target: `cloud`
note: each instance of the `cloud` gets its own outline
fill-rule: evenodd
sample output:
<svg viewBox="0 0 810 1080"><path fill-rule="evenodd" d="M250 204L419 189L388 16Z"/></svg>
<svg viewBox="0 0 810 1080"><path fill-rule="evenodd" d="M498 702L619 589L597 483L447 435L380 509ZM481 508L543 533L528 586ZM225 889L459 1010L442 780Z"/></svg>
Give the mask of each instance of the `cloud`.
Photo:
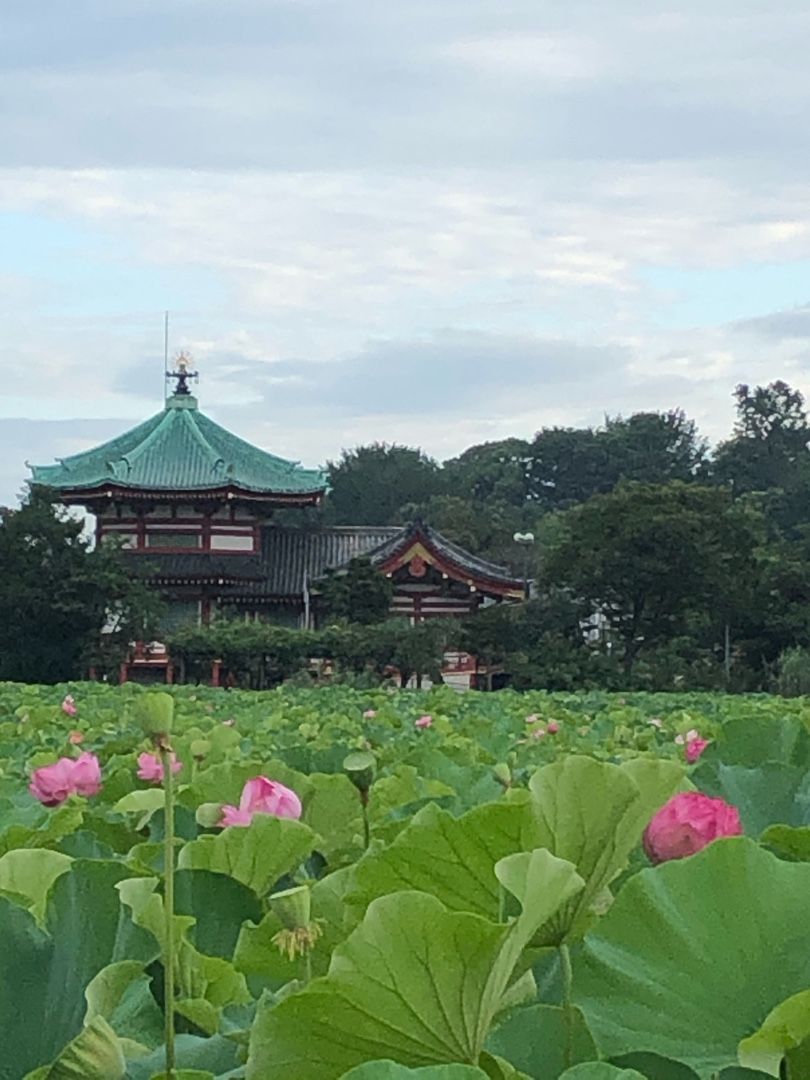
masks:
<svg viewBox="0 0 810 1080"><path fill-rule="evenodd" d="M777 311L764 316L737 321L732 327L736 330L771 340L782 341L786 339L810 339L810 303L789 310Z"/></svg>
<svg viewBox="0 0 810 1080"><path fill-rule="evenodd" d="M382 438L420 444L440 458L477 442L556 423L598 423L604 414L682 405L714 440L731 428L733 384L784 378L810 390L806 355L810 221L807 142L800 135L810 96L806 67L810 12L796 0L767 8L754 0L679 3L677 10L618 0L608 18L594 0L539 6L535 0L398 0L372 5L355 0L132 0L25 3L8 0L0 46L0 286L4 339L0 409L6 490L16 490L24 475L22 443L53 452L85 418L107 437L161 408L163 384L162 311L171 309L171 351L189 347L201 372L200 401L215 418L269 449L311 464L336 456L341 446Z"/></svg>

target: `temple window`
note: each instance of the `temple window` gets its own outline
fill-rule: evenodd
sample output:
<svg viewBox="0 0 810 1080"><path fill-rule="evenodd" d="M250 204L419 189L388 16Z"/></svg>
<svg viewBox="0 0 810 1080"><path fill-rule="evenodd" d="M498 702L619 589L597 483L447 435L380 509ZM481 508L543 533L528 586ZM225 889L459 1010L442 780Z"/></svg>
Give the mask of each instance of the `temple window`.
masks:
<svg viewBox="0 0 810 1080"><path fill-rule="evenodd" d="M202 538L200 532L182 532L170 530L150 530L146 537L146 546L150 548L171 548L200 549Z"/></svg>
<svg viewBox="0 0 810 1080"><path fill-rule="evenodd" d="M138 541L137 533L118 529L107 529L102 533L101 542L104 544L112 544L115 542L124 549L132 549L137 547Z"/></svg>
<svg viewBox="0 0 810 1080"><path fill-rule="evenodd" d="M245 551L252 552L254 549L254 538L252 534L248 535L244 535L224 533L212 533L210 540L210 545L212 550L225 551Z"/></svg>

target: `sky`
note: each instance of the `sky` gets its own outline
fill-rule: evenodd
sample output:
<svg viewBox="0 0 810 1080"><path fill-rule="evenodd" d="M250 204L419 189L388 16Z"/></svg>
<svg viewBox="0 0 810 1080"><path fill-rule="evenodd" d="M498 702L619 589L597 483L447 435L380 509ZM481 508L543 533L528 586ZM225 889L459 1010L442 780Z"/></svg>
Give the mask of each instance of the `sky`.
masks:
<svg viewBox="0 0 810 1080"><path fill-rule="evenodd" d="M810 396L810 9L803 0L681 0L676 4L628 0L227 0L3 0L0 33L0 503L13 504L28 474L26 462L44 464L116 435L163 407L163 310L170 310L170 353L189 349L200 371L200 405L212 418L266 449L312 466L337 458L342 448L377 440L418 445L441 460L473 444L557 425L582 426L639 410L685 409L713 442L731 431L734 385L784 379Z"/></svg>

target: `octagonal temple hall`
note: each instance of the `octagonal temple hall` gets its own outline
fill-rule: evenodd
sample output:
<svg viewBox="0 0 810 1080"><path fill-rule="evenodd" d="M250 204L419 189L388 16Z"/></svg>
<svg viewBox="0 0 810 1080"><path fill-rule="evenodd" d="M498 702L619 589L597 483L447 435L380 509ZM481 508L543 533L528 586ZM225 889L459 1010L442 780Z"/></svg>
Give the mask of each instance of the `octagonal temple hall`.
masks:
<svg viewBox="0 0 810 1080"><path fill-rule="evenodd" d="M138 569L167 601L166 632L188 622L207 623L220 607L286 626L317 626L321 613L317 587L327 570L342 571L356 557L365 557L394 584L391 614L415 622L435 616L464 616L489 603L522 599L524 584L503 567L474 556L426 525L326 527L315 524L289 528L273 520L279 509L318 507L327 490L324 472L306 468L254 446L214 422L201 411L188 383L197 374L189 372L187 358L181 356L171 377L176 383L161 412L106 443L46 466L32 466L32 484L51 488L63 504L83 507L95 516L97 543L115 538ZM170 676L170 662L165 653L152 661L156 677ZM141 650L126 675L133 678L148 661Z"/></svg>

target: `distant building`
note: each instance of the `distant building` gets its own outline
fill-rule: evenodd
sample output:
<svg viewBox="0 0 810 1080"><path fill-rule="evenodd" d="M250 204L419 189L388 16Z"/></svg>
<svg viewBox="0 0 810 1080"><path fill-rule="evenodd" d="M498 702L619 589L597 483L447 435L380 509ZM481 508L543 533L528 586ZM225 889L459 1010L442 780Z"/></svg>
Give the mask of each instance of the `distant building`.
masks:
<svg viewBox="0 0 810 1080"><path fill-rule="evenodd" d="M47 466L32 466L32 484L52 488L64 504L80 506L96 516L96 542L119 541L135 567L158 589L168 604L165 632L189 622L206 624L219 608L237 609L247 616L289 626L317 626L321 612L316 588L327 570L342 570L356 557L365 557L394 583L391 614L417 622L433 616L466 616L485 604L522 599L525 584L503 567L475 557L420 521L404 527L283 527L272 520L277 510L319 506L327 490L327 479L320 470L309 470L251 445L204 416L189 388L188 360L181 356L171 376L177 383L162 412L109 442ZM139 648L127 676L148 663L170 667L164 650ZM456 656L452 665L457 674L466 664Z"/></svg>

